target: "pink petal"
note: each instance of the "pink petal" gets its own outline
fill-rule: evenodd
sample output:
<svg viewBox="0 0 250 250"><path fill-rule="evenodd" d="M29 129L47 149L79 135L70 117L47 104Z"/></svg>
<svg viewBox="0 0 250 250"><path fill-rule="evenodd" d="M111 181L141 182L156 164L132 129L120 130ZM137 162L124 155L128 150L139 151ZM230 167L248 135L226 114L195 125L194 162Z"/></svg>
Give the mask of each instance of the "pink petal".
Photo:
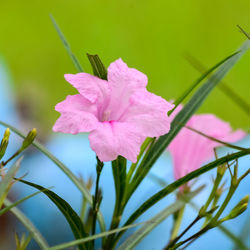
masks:
<svg viewBox="0 0 250 250"><path fill-rule="evenodd" d="M96 117L97 111L96 106L92 104L87 100L79 94L78 95L68 96L65 100L61 102L56 105L55 110L61 113L61 115L54 125L53 131L58 132L68 133L75 134L82 132L87 132L91 131L97 127L98 121Z"/></svg>
<svg viewBox="0 0 250 250"><path fill-rule="evenodd" d="M110 92L108 82L97 77L86 73L79 73L77 74L66 74L64 75L65 79L77 89L81 95L91 102L94 103L98 100L99 102L104 100Z"/></svg>
<svg viewBox="0 0 250 250"><path fill-rule="evenodd" d="M108 80L110 84L112 90L110 102L109 104L110 116L112 120L118 120L121 115L126 109L129 104L129 99L131 95L136 91L140 89L144 89L147 84L147 76L133 68L129 68L121 59L119 59L112 63L111 63L108 69Z"/></svg>
<svg viewBox="0 0 250 250"><path fill-rule="evenodd" d="M133 128L129 124L117 122L104 122L99 124L98 128L90 133L89 137L90 143L91 148L94 150L101 161L111 161L116 159L119 155L123 156L132 162L136 162L140 149L142 143L144 138L137 135L133 132Z"/></svg>
<svg viewBox="0 0 250 250"><path fill-rule="evenodd" d="M120 121L125 121L133 125L137 133L145 137L156 137L160 136L169 132L170 126L170 119L167 114L168 111L172 109L175 106L162 98L151 93L145 90L146 91L138 91L131 96L130 101L130 105L124 114L120 119Z"/></svg>
<svg viewBox="0 0 250 250"><path fill-rule="evenodd" d="M130 88L134 89L141 88L145 88L148 80L146 75L137 70L133 68L129 68L126 63L124 63L122 59L119 59L109 65L108 70L108 81L112 84L112 88L119 88L122 86L130 89Z"/></svg>
<svg viewBox="0 0 250 250"><path fill-rule="evenodd" d="M190 130L186 128L183 128L171 143L168 148L173 156L175 178L178 179L184 176L190 172L195 170L202 166L206 162L212 159L214 155L213 149L216 147L221 146L221 144L211 140ZM233 132L229 124L221 120L215 116L211 114L203 114L201 115L194 115L187 123L187 125L207 135L226 142L233 142L237 141L241 139L245 136L244 132L240 130Z"/></svg>

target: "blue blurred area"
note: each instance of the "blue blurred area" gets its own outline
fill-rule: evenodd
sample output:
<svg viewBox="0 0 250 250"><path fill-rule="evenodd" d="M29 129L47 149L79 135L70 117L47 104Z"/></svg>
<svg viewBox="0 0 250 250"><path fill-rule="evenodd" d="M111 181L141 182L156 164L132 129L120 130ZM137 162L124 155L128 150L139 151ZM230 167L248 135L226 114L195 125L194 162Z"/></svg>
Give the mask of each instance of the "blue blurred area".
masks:
<svg viewBox="0 0 250 250"><path fill-rule="evenodd" d="M46 187L53 187L53 191L70 203L73 208L79 213L82 200L81 194L68 178L58 167L36 149L25 157L19 172L20 177L23 173L28 173L25 179ZM95 154L90 148L87 136L82 134L76 135L70 135L54 134L50 139L46 146L49 150L65 164L72 172L78 176L82 176L85 180L89 177L95 178L95 165L96 163ZM52 202L41 193L21 205L20 208L32 221L38 228L51 245L73 240L73 236L66 221ZM6 74L4 67L0 67L0 119L14 125L19 129L21 126L13 102L14 98L11 94L10 80ZM100 185L103 191L103 199L101 209L107 225L109 225L113 210L115 198L111 167L109 163L105 165L101 176ZM136 249L161 249L166 245L170 232L172 223L172 219L170 218L161 224L154 230L140 243ZM217 228L209 232L196 241L189 249L231 249L233 246L232 242L226 237ZM150 178L146 178L135 193L127 206L122 223L126 220L131 213L135 209L154 193L161 189L161 186ZM165 152L152 169L152 173L163 179L168 183L173 181L172 163L169 155ZM201 176L195 186L206 183L207 187L203 192L194 199L195 203L201 207L208 196L212 184L211 176L215 174L215 170ZM242 235L241 231L245 224L249 217L249 210L238 218L226 223L225 226L238 236ZM149 219L175 200L174 195L170 195L161 201L141 217L139 221L144 221ZM244 196L249 193L249 176L242 183L238 189L231 203L227 212ZM21 183L16 183L13 189L17 197L23 197L35 191L35 190ZM196 213L193 209L188 207L186 210L182 227L185 228L195 217ZM239 160L239 174L241 174L249 168L250 157L248 156ZM11 154L20 143L20 138L12 134L8 153ZM249 136L238 144L242 146L249 147L250 137ZM220 149L218 155L223 155L234 151L230 149ZM37 249L36 243L32 243L30 249ZM199 227L195 227L187 236L196 231ZM124 236L126 237L136 229L132 229ZM0 133L5 129L1 126ZM230 180L228 173L226 179Z"/></svg>

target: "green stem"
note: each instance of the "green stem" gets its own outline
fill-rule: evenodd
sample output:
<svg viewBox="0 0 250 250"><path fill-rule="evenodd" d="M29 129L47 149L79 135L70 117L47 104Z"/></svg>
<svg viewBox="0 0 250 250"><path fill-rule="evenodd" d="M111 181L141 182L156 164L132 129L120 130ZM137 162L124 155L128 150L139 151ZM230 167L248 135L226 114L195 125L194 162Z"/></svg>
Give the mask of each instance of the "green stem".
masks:
<svg viewBox="0 0 250 250"><path fill-rule="evenodd" d="M175 249L188 242L192 240L194 240L198 238L203 234L212 228L213 227L211 227L207 225L207 226L202 229L195 234L183 241L182 241L174 246L173 248L165 248L168 249Z"/></svg>
<svg viewBox="0 0 250 250"><path fill-rule="evenodd" d="M179 229L180 231L181 223L183 218L185 207L184 205L177 213L177 217L174 224L170 240L173 241L178 235Z"/></svg>
<svg viewBox="0 0 250 250"><path fill-rule="evenodd" d="M82 220L83 221L84 221L86 209L87 207L87 201L85 197L83 197L82 200L82 204L80 213L80 217Z"/></svg>
<svg viewBox="0 0 250 250"><path fill-rule="evenodd" d="M216 195L217 190L222 179L223 175L218 172L217 173L217 174L214 184L213 188L211 192L207 201L202 209L205 213L208 208L210 204ZM209 217L208 215L205 219L204 225L206 224L209 219Z"/></svg>
<svg viewBox="0 0 250 250"><path fill-rule="evenodd" d="M209 224L211 223L213 226L213 223L216 223L220 216L221 215L228 204L234 193L236 191L237 185L236 186L232 184L231 185L229 189L228 193L223 203L220 208L216 214L212 219Z"/></svg>
<svg viewBox="0 0 250 250"><path fill-rule="evenodd" d="M92 235L95 235L96 226L96 222L98 210L99 204L98 205L99 201L98 193L99 191L99 182L100 176L103 166L103 162L100 161L97 156L97 162L96 171L97 177L96 179L95 194L93 198L93 213L92 230ZM93 248L94 250L94 245L95 241L93 239Z"/></svg>
<svg viewBox="0 0 250 250"><path fill-rule="evenodd" d="M180 238L182 238L185 233L195 224L202 218L198 215L188 227L177 237L171 240L168 245L163 249L165 250L170 249L177 243Z"/></svg>

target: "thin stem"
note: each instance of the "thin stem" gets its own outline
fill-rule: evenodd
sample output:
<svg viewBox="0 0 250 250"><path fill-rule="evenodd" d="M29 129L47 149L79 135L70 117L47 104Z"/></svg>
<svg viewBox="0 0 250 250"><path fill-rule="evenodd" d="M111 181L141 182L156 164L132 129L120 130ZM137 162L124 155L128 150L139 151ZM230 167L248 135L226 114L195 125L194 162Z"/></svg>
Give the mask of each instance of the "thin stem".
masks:
<svg viewBox="0 0 250 250"><path fill-rule="evenodd" d="M205 211L206 211L209 206L211 202L215 196L217 190L223 176L224 175L217 174L214 184L213 188L210 194L208 199L203 208L205 213Z"/></svg>
<svg viewBox="0 0 250 250"><path fill-rule="evenodd" d="M86 209L87 207L87 201L85 197L83 197L82 200L82 204L80 213L80 217L82 220L83 221L84 221Z"/></svg>
<svg viewBox="0 0 250 250"><path fill-rule="evenodd" d="M172 240L171 240L169 244L164 248L165 250L170 249L177 243L180 238L182 238L185 233L195 224L202 218L198 215L193 221L179 236Z"/></svg>
<svg viewBox="0 0 250 250"><path fill-rule="evenodd" d="M95 235L96 226L96 222L98 210L99 204L98 205L99 201L98 193L99 191L99 182L100 176L103 166L103 162L100 161L97 156L97 162L96 171L97 177L96 179L95 194L93 198L93 213L92 230L92 235ZM94 245L95 241L93 239L93 248L94 250Z"/></svg>
<svg viewBox="0 0 250 250"><path fill-rule="evenodd" d="M181 223L183 218L185 207L184 205L177 213L177 217L174 224L171 236L170 241L173 241L178 235L179 229L180 231Z"/></svg>
<svg viewBox="0 0 250 250"><path fill-rule="evenodd" d="M228 204L233 195L236 190L237 185L236 187L233 185L231 185L227 195L223 203L220 208L216 214L212 219L210 222L211 224L212 222L212 224L217 222L218 219L223 212L226 207Z"/></svg>
<svg viewBox="0 0 250 250"><path fill-rule="evenodd" d="M195 234L183 241L182 241L173 247L173 249L177 249L175 248L179 247L189 241L192 240L192 242L196 239L198 238L204 233L212 228L213 227L207 226L205 227L199 231ZM165 249L170 249L168 248L167 248Z"/></svg>
<svg viewBox="0 0 250 250"><path fill-rule="evenodd" d="M9 162L21 153L21 152L19 149L17 152L10 157L7 161L3 162L2 161L2 166L6 166Z"/></svg>

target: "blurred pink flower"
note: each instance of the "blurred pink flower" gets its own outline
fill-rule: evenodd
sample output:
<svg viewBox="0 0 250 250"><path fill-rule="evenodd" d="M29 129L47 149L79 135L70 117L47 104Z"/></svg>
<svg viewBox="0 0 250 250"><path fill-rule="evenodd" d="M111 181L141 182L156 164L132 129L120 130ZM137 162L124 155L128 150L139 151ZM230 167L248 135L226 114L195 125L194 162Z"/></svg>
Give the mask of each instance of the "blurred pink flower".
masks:
<svg viewBox="0 0 250 250"><path fill-rule="evenodd" d="M116 159L118 155L122 156L135 163L142 143L146 137L157 137L167 133L170 128L170 119L166 113L175 106L162 98L147 91L146 87L147 83L147 76L133 68L129 68L120 58L109 66L108 71L108 80L102 80L96 77L86 73L72 74L66 74L65 79L77 89L79 94L69 96L63 101L57 104L55 108L61 115L54 125L53 130L57 132L76 134L82 132L89 132L90 147L94 150L101 161L111 161Z"/></svg>
<svg viewBox="0 0 250 250"><path fill-rule="evenodd" d="M220 143L213 141L189 129L184 127L174 139L170 144L167 150L169 150L173 158L174 170L174 176L176 180L199 168L206 162L212 159L214 153L213 149L221 145ZM215 138L222 141L230 143L235 142L243 138L246 134L241 130L237 130L233 132L229 124L230 123L225 122L218 118L214 115L210 114L201 114L199 115L193 115L186 125L207 135ZM176 114L182 109L180 105L170 117L172 120Z"/></svg>

